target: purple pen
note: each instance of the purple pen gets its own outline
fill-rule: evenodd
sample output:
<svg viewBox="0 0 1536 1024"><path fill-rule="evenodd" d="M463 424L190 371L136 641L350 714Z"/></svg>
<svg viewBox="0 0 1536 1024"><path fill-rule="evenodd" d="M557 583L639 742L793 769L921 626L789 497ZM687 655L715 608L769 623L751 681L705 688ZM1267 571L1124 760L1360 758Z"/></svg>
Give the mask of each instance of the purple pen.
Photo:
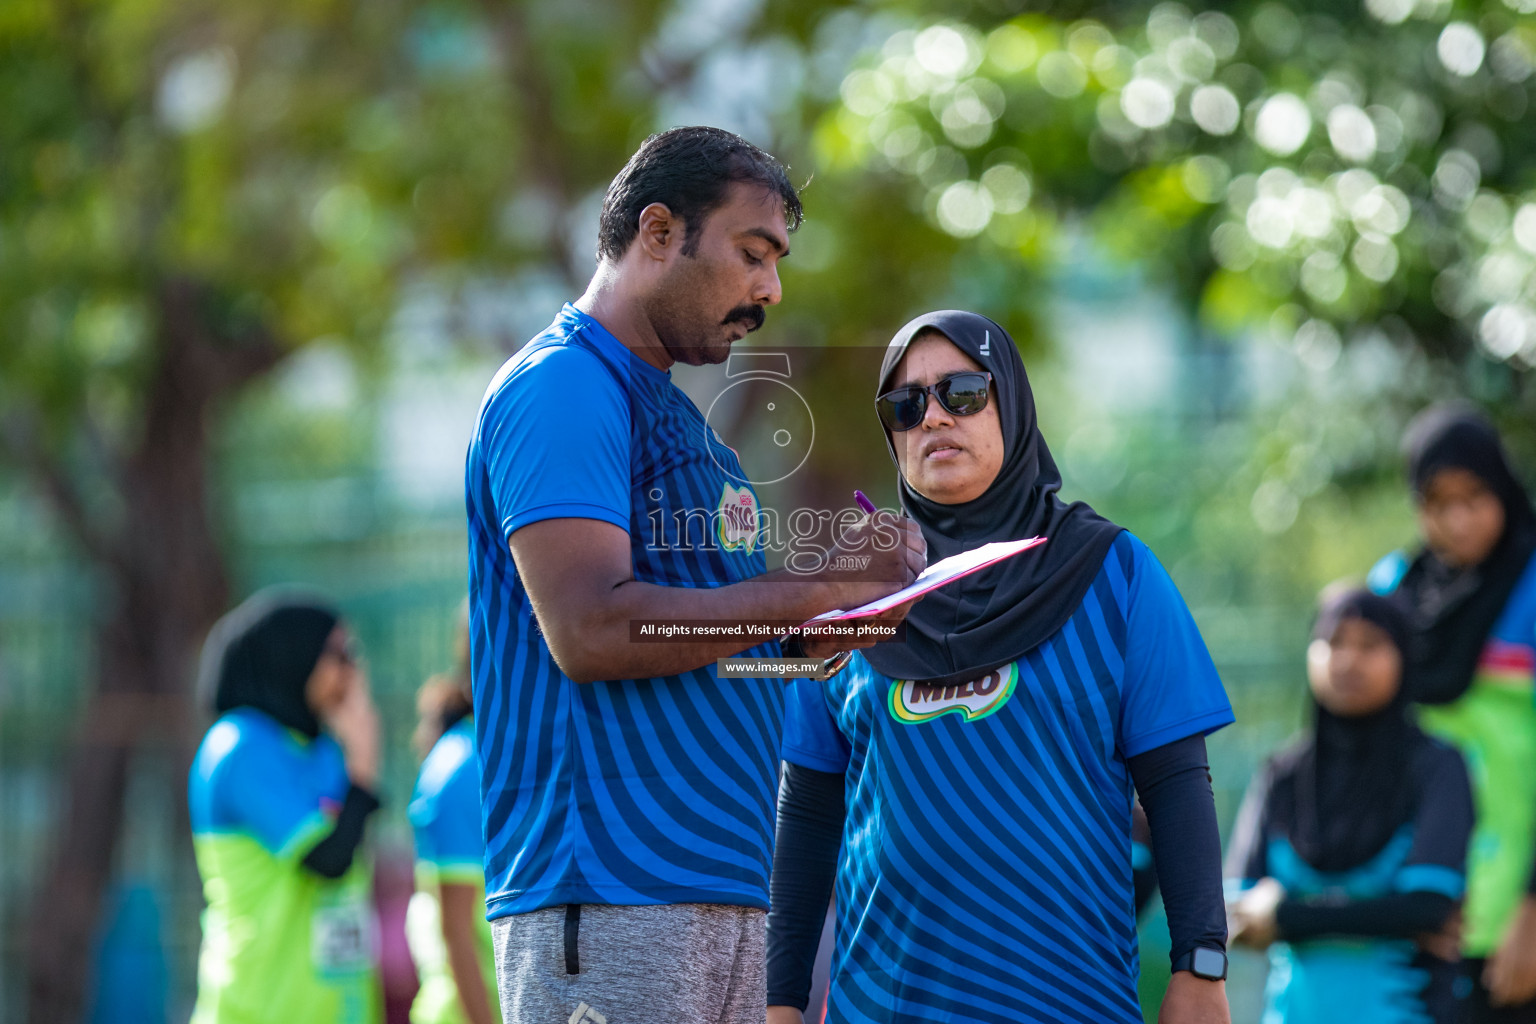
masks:
<svg viewBox="0 0 1536 1024"><path fill-rule="evenodd" d="M860 490L856 489L854 492L854 498L859 507L867 514L874 514L878 509L871 500Z"/></svg>

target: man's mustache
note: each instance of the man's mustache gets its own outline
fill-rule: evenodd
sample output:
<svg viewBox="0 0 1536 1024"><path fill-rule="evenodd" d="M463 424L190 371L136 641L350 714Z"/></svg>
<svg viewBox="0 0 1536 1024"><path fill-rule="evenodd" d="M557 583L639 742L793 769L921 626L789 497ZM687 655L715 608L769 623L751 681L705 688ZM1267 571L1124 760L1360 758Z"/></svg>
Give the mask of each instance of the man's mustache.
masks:
<svg viewBox="0 0 1536 1024"><path fill-rule="evenodd" d="M747 325L748 333L758 330L763 324L765 320L765 312L762 306L754 304L747 304L735 308L728 313L722 321L722 326L737 322Z"/></svg>

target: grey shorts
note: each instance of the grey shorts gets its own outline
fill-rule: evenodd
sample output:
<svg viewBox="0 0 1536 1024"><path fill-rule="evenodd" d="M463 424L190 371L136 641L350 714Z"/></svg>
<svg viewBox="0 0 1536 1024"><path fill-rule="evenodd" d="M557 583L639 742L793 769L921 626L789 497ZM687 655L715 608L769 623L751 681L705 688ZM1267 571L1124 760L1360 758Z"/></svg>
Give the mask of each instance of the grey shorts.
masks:
<svg viewBox="0 0 1536 1024"><path fill-rule="evenodd" d="M504 1024L763 1024L766 1018L765 913L759 909L711 904L624 906L589 904L577 908L558 906L492 920L496 971Z"/></svg>

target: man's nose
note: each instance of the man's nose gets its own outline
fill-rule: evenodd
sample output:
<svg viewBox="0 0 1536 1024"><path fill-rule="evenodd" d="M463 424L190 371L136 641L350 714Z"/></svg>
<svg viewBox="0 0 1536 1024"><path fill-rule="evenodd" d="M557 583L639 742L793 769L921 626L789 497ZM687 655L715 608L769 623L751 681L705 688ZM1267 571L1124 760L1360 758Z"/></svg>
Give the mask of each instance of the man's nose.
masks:
<svg viewBox="0 0 1536 1024"><path fill-rule="evenodd" d="M752 299L760 305L769 306L778 304L782 298L782 287L776 267L769 267L759 278L756 284Z"/></svg>

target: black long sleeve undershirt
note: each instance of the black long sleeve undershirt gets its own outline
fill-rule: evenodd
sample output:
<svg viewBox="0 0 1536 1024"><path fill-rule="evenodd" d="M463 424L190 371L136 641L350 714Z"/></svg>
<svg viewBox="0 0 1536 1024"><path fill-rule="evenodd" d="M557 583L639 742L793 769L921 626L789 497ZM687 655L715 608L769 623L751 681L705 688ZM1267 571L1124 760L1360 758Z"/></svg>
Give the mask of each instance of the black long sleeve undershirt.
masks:
<svg viewBox="0 0 1536 1024"><path fill-rule="evenodd" d="M808 1004L815 959L834 882L845 814L843 773L829 773L787 763L780 785L776 844L770 886L771 909L768 916L767 979L768 1005L788 1005L804 1010Z"/></svg>
<svg viewBox="0 0 1536 1024"><path fill-rule="evenodd" d="M1197 946L1225 949L1226 931L1221 876L1221 853L1204 739L1197 736L1171 743L1128 760L1128 765L1150 825L1153 853L1168 915L1174 960ZM767 971L768 1005L807 1006L816 951L834 881L844 819L844 776L788 763L781 782L768 930Z"/></svg>
<svg viewBox="0 0 1536 1024"><path fill-rule="evenodd" d="M344 875L351 866L355 853L363 838L367 818L380 807L380 802L371 792L352 784L347 792L341 809L330 834L316 844L303 859L302 863L312 871L328 879L337 879Z"/></svg>
<svg viewBox="0 0 1536 1024"><path fill-rule="evenodd" d="M1181 739L1128 759L1127 764L1148 821L1153 858L1168 920L1171 942L1170 963L1197 947L1225 950L1227 934L1222 882L1221 848L1204 738L1198 735Z"/></svg>
<svg viewBox="0 0 1536 1024"><path fill-rule="evenodd" d="M1391 937L1408 937L1440 930L1456 906L1456 902L1440 893L1417 891L1341 902L1284 898L1276 909L1276 923L1282 940L1299 941L1325 935L1341 935Z"/></svg>

